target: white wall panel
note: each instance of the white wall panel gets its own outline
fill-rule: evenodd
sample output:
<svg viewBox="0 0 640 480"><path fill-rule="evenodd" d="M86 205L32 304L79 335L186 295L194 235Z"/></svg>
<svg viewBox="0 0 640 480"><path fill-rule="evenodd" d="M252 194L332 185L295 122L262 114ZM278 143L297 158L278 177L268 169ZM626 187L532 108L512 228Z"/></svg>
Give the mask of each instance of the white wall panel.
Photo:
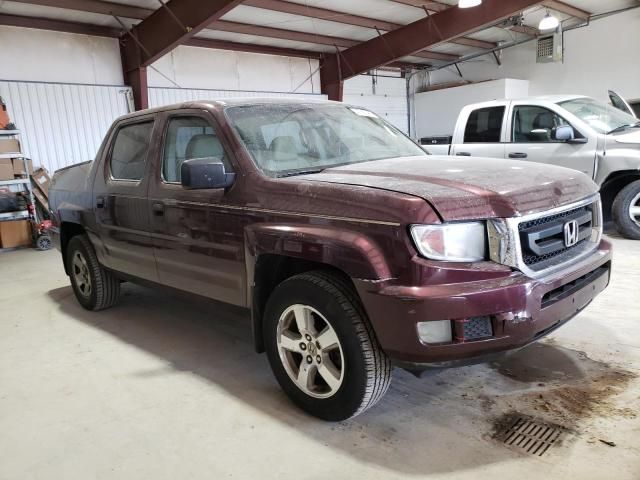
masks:
<svg viewBox="0 0 640 480"><path fill-rule="evenodd" d="M564 32L564 61L560 63L536 63L536 42L534 41L504 50L501 67L497 65L492 55L486 55L473 61L458 64L466 80L477 81L502 78L516 78L530 81L530 95L569 94L577 94L589 96L608 102L607 90L613 89L628 99L640 99L640 22L640 8L591 22L589 26ZM454 68L431 73L431 84L454 82L461 81Z"/></svg>
<svg viewBox="0 0 640 480"><path fill-rule="evenodd" d="M209 100L213 100L238 97L275 97L307 99L326 99L326 95L314 94L298 94L271 92L248 91L226 90L192 89L167 88L151 87L149 90L149 104L150 108L190 101Z"/></svg>
<svg viewBox="0 0 640 480"><path fill-rule="evenodd" d="M72 83L81 84L122 85L123 79L118 41L117 39L8 26L0 26L0 78L7 80Z"/></svg>
<svg viewBox="0 0 640 480"><path fill-rule="evenodd" d="M22 149L25 155L33 160L34 166L42 166L51 172L63 167L88 160L93 159L106 132L115 118L128 112L128 107L125 87L10 81L0 80L0 94L7 104L9 116L21 132Z"/></svg>
<svg viewBox="0 0 640 480"><path fill-rule="evenodd" d="M180 46L155 62L152 68L148 69L149 87L177 87L187 89L200 89L279 92L320 93L320 82L318 70L318 60L212 49L184 46Z"/></svg>

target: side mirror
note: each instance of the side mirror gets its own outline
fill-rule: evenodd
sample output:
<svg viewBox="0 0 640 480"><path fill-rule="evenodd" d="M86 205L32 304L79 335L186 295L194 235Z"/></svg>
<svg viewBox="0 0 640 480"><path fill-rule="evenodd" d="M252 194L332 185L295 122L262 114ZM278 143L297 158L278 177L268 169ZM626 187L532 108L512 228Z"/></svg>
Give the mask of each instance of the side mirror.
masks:
<svg viewBox="0 0 640 480"><path fill-rule="evenodd" d="M219 159L212 157L206 157L208 158L194 159L184 161L181 166L181 183L184 188L191 189L204 189L227 188L233 185L235 178L235 173L227 173L223 164Z"/></svg>
<svg viewBox="0 0 640 480"><path fill-rule="evenodd" d="M572 126L568 125L561 125L563 126L556 127L554 132L554 136L556 140L561 141L568 141L574 139L575 135L575 132Z"/></svg>

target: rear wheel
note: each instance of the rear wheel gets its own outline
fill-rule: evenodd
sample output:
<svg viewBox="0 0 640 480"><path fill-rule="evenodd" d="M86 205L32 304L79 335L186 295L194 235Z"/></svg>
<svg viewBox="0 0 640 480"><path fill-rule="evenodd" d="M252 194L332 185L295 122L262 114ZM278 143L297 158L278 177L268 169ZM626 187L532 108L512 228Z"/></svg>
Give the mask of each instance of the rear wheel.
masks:
<svg viewBox="0 0 640 480"><path fill-rule="evenodd" d="M640 240L640 179L628 185L619 192L614 201L612 208L612 213L614 221L619 232L627 238Z"/></svg>
<svg viewBox="0 0 640 480"><path fill-rule="evenodd" d="M110 307L116 303L119 295L120 287L120 282L113 274L100 265L92 245L86 235L78 235L71 239L67 248L67 264L73 289L78 302L85 308L89 310L100 310Z"/></svg>
<svg viewBox="0 0 640 480"><path fill-rule="evenodd" d="M286 280L275 289L268 301L263 325L265 344L270 363L276 377L282 388L297 405L314 416L331 421L340 421L357 415L375 404L386 393L391 377L391 365L378 343L358 298L350 285L335 275L317 271L294 276Z"/></svg>

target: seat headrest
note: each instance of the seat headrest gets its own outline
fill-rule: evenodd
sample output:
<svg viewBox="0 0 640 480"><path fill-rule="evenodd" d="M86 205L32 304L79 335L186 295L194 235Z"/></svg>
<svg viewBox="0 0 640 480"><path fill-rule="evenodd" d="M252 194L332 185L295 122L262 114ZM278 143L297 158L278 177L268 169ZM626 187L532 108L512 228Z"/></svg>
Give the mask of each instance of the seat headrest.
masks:
<svg viewBox="0 0 640 480"><path fill-rule="evenodd" d="M535 118L533 122L533 129L552 129L555 127L554 116L551 112L543 112L538 114Z"/></svg>
<svg viewBox="0 0 640 480"><path fill-rule="evenodd" d="M224 155L224 151L220 141L216 135L212 134L199 134L193 136L187 145L185 156L186 159L192 159L213 157L221 160Z"/></svg>
<svg viewBox="0 0 640 480"><path fill-rule="evenodd" d="M275 160L290 160L298 157L298 152L296 146L295 139L291 136L278 136L273 139L269 147L269 150L274 153Z"/></svg>

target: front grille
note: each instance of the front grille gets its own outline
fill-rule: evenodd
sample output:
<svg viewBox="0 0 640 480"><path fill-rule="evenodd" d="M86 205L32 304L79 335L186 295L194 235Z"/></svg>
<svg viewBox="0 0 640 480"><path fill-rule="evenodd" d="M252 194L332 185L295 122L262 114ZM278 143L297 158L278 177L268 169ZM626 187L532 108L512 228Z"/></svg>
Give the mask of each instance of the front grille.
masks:
<svg viewBox="0 0 640 480"><path fill-rule="evenodd" d="M588 246L594 224L594 204L583 206L548 216L525 221L518 225L518 232L520 239L523 264L534 270L539 271L559 262L563 262L580 253ZM576 243L567 247L565 240L565 225L572 221L576 221L578 227Z"/></svg>

